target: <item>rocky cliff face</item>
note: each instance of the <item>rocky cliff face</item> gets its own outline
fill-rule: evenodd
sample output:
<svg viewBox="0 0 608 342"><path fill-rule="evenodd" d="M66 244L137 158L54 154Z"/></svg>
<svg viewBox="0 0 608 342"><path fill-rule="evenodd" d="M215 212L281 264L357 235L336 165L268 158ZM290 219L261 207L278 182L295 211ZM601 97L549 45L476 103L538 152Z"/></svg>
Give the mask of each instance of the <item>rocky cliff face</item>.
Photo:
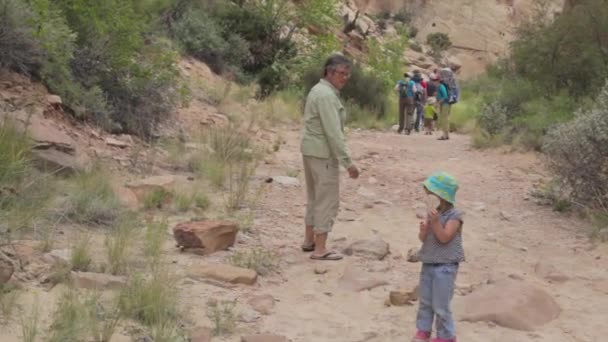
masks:
<svg viewBox="0 0 608 342"><path fill-rule="evenodd" d="M537 2L536 0L400 0L353 0L356 7L368 14L375 14L386 11L394 13L405 10L412 15L412 23L419 31L417 38L420 42L424 42L428 34L435 32L443 32L448 34L454 46L448 53L459 60L462 65L461 77L466 78L476 75L484 71L486 66L507 53L509 44L515 37L515 28L533 13ZM556 14L567 6L566 0L550 0L548 10Z"/></svg>

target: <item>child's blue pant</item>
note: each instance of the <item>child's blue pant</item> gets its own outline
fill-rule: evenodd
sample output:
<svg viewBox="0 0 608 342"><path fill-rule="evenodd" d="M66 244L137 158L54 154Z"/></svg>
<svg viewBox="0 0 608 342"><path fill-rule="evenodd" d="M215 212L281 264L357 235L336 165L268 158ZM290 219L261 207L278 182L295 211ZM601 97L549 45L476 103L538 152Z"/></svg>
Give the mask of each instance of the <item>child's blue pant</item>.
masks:
<svg viewBox="0 0 608 342"><path fill-rule="evenodd" d="M454 293L455 281L458 270L458 263L451 264L423 264L420 276L419 291L419 307L417 317L417 329L422 331L431 332L434 318L435 320L437 333L437 337L441 339L451 339L455 337L455 328L450 307L450 303Z"/></svg>

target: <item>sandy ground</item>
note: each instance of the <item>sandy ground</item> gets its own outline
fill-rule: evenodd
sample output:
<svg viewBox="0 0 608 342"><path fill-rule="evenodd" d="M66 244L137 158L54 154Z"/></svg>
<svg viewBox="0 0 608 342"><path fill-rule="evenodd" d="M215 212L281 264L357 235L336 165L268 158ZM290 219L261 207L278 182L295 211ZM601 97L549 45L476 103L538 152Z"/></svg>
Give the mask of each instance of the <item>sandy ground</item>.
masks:
<svg viewBox="0 0 608 342"><path fill-rule="evenodd" d="M461 266L457 282L460 288L509 277L515 277L545 290L556 300L562 310L558 318L532 332L517 331L482 322L474 323L457 322L459 341L471 342L556 341L591 341L608 336L608 246L592 244L585 236L590 224L574 215L554 212L550 208L535 204L529 193L534 184L549 177L537 155L505 153L496 150L480 151L472 149L468 137L455 135L447 143L419 134L404 136L388 133L358 131L349 133L349 144L355 161L362 170L360 180L350 180L342 173L342 203L339 218L330 237L330 247L340 250L356 240L380 238L389 243L391 253L381 261L349 256L339 262L313 261L299 249L302 239L305 200L302 171L298 176L301 186L288 186L272 183L263 194L255 211L255 222L250 232L240 234L233 250L202 257L177 252L168 233L165 249L172 268L178 276L181 304L185 314L184 326L210 326L205 307L210 298L238 301L237 311L243 316L235 333L229 336L213 337L213 341L240 341L242 334L259 332L284 335L294 342L375 342L408 341L414 331L416 306L384 306L390 291L398 288L413 289L417 283L420 264L407 263L405 255L410 248L419 246L416 212L424 205L421 181L435 170L447 170L458 179L461 186L457 196L457 206L465 211L464 238L467 261ZM186 277L187 270L203 260L221 262L236 250L248 248L261 245L279 253L280 266L275 273L260 278L255 286L218 286ZM286 141L272 161L259 167L256 179L260 183L268 176L293 175L301 166L298 129L285 129L280 132ZM54 301L61 292L62 286L46 291L34 286L22 296L21 303L27 310L35 299L41 305L41 327L48 327ZM387 285L360 292L349 291L339 286L339 279L347 269L357 269L359 273L386 281ZM565 283L552 283L535 274L534 267L540 261L553 265L570 278ZM270 315L259 315L246 304L250 298L266 294L274 296L276 304ZM18 320L0 327L0 342L19 341L20 330ZM463 296L457 294L452 302L457 321L463 310ZM118 331L112 342L130 341L128 328ZM173 217L171 223L185 218Z"/></svg>

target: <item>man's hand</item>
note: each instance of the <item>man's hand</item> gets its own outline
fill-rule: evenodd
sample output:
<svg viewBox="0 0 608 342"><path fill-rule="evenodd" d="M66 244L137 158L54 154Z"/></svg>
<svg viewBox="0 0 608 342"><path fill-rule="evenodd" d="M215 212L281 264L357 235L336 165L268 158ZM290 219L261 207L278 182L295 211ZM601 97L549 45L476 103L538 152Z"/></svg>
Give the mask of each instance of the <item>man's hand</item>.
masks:
<svg viewBox="0 0 608 342"><path fill-rule="evenodd" d="M359 176L359 170L355 165L351 165L347 170L349 174L349 177L353 179L357 179Z"/></svg>

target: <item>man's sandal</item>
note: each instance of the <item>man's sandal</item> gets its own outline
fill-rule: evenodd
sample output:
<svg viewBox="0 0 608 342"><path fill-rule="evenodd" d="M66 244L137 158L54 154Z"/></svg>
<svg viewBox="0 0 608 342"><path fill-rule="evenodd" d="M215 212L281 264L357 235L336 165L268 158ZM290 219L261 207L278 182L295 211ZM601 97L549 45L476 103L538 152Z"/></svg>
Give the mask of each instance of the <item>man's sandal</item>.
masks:
<svg viewBox="0 0 608 342"><path fill-rule="evenodd" d="M334 252L328 252L321 256L319 256L312 254L310 257L311 259L316 260L339 260L343 259L343 256Z"/></svg>

